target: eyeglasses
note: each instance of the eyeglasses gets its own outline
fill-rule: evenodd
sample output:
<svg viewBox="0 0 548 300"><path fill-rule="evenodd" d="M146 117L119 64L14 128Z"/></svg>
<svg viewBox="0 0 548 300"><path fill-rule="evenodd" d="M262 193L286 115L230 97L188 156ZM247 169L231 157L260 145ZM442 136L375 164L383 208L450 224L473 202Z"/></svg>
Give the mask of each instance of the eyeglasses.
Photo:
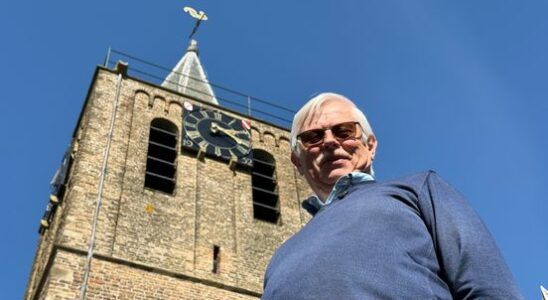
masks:
<svg viewBox="0 0 548 300"><path fill-rule="evenodd" d="M350 139L355 139L361 136L361 131L360 133L356 124L360 123L355 121L351 121L349 122L345 122L334 125L329 128L325 129L313 129L305 131L297 135L297 138L302 144L305 148L309 148L318 145L322 143L325 137L325 131L330 130L335 138L340 142Z"/></svg>

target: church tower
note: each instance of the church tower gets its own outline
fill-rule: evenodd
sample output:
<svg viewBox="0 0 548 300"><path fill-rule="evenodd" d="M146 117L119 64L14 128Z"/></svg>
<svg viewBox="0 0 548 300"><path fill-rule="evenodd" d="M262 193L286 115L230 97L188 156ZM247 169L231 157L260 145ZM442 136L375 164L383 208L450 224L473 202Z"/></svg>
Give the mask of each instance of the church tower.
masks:
<svg viewBox="0 0 548 300"><path fill-rule="evenodd" d="M310 192L305 182L294 169L290 160L289 133L287 129L223 107L219 103L200 63L197 44L193 39L183 57L160 86L130 75L131 66L120 61L113 69L100 66L96 69L68 150L52 183L52 194L40 226L40 240L24 299L255 299L261 296L263 274L270 256L281 243L304 225L309 217L299 204Z"/></svg>

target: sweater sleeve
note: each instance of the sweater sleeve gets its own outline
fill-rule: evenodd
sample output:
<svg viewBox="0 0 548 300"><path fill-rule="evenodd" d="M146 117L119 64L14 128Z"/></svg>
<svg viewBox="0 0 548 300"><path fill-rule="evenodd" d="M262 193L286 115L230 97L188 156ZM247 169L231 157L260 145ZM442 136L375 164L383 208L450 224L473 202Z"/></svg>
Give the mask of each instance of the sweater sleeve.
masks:
<svg viewBox="0 0 548 300"><path fill-rule="evenodd" d="M419 195L419 208L425 223L432 237L438 260L441 268L440 275L447 283L455 299L523 299L514 282L511 274L487 228L476 213L458 192L434 172L429 172Z"/></svg>

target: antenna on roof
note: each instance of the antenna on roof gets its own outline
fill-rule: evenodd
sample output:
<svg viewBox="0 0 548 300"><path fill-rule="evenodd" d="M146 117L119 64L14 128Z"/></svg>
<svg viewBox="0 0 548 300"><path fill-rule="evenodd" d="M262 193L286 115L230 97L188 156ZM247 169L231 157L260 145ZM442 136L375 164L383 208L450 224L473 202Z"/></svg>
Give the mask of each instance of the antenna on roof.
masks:
<svg viewBox="0 0 548 300"><path fill-rule="evenodd" d="M197 12L194 8L187 6L183 8L183 11L187 13L196 20L196 23L192 30L191 34L189 35L189 39L192 39L201 23L201 21L205 21L209 19L208 18L206 14L202 11Z"/></svg>

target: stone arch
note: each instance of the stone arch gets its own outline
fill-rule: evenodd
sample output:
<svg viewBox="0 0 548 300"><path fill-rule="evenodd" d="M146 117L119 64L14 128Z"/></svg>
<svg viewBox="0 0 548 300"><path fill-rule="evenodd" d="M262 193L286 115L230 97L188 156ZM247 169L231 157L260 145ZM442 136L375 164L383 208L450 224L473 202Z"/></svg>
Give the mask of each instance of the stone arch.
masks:
<svg viewBox="0 0 548 300"><path fill-rule="evenodd" d="M181 115L183 111L183 108L180 102L175 100L171 100L173 101L169 101L169 111L178 115Z"/></svg>
<svg viewBox="0 0 548 300"><path fill-rule="evenodd" d="M269 140L272 140L274 145L274 146L278 146L278 142L275 134L269 131L264 131L262 135L263 135L263 142L268 143Z"/></svg>
<svg viewBox="0 0 548 300"><path fill-rule="evenodd" d="M150 94L144 90L143 90L139 89L141 90L136 90L134 95L135 99L135 100L138 104L139 102L146 103L149 105L149 108L152 104Z"/></svg>
<svg viewBox="0 0 548 300"><path fill-rule="evenodd" d="M156 94L153 98L153 105L151 106L162 107L163 105L164 110L168 111L167 110L167 102L165 98L161 96L157 95Z"/></svg>
<svg viewBox="0 0 548 300"><path fill-rule="evenodd" d="M262 135L260 131L257 127L253 127L252 125L250 132L252 140L259 142L262 142Z"/></svg>
<svg viewBox="0 0 548 300"><path fill-rule="evenodd" d="M291 144L289 138L285 136L280 136L279 139L278 146L281 148L285 148L289 149L291 148Z"/></svg>

